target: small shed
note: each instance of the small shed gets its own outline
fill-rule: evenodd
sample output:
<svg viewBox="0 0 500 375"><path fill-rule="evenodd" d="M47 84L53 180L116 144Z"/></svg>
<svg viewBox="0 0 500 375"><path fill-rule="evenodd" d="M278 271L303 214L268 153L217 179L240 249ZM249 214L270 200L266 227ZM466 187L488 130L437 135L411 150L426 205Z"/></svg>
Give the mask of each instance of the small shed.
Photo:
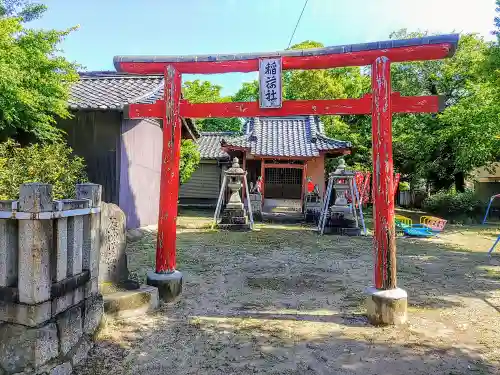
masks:
<svg viewBox="0 0 500 375"><path fill-rule="evenodd" d="M68 105L75 117L58 121L58 126L67 133L67 140L74 153L84 158L87 165L87 173L90 180L103 186L103 201L118 204L127 216L127 228L135 228L157 223L158 216L161 155L163 141L161 120L149 119L134 120L128 119L124 109L128 104L135 103L150 102L162 97L164 86L163 75L134 75L112 72L87 72L80 74L80 81L73 84ZM183 138L196 140L199 135L191 119L183 119Z"/></svg>
<svg viewBox="0 0 500 375"><path fill-rule="evenodd" d="M179 202L181 206L213 207L216 205L223 178L223 171L228 168L230 159L229 154L222 150L221 143L223 139L235 135L233 132L201 132L200 137L197 141L200 154L200 163L198 167L191 177L186 183L181 185L179 195Z"/></svg>

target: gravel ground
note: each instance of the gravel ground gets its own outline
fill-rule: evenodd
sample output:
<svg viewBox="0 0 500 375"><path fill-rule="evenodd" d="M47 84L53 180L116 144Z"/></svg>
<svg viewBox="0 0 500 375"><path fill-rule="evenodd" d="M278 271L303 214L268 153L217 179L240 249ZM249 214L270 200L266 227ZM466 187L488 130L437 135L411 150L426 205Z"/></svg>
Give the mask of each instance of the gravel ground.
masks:
<svg viewBox="0 0 500 375"><path fill-rule="evenodd" d="M435 240L398 239L398 282L409 294L409 323L400 327L372 327L363 316L363 290L372 283L372 261L371 238L359 237L319 236L309 228L297 226L259 225L256 231L249 233L218 232L207 229L178 229L178 267L185 275L183 294L175 303L164 305L154 314L121 321L109 321L85 365L77 369L76 374L225 374L471 374L500 374L500 254L488 259L485 254L494 239L495 230L481 232L464 228L452 229ZM142 238L128 244L129 268L138 275L144 275L154 262L155 231L151 227Z"/></svg>

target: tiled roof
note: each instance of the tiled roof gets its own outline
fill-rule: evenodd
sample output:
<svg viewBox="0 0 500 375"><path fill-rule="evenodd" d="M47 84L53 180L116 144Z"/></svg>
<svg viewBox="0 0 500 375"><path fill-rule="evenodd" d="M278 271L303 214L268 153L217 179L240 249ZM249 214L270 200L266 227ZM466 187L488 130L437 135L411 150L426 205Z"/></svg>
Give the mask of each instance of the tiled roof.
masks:
<svg viewBox="0 0 500 375"><path fill-rule="evenodd" d="M71 87L70 96L68 103L69 107L73 109L88 110L123 110L126 105L133 103L151 103L163 97L164 87L163 75L134 75L125 73L109 72L86 72L80 74L80 80ZM196 139L199 135L191 119L184 119L183 137ZM150 122L160 124L161 122L155 119L149 119Z"/></svg>
<svg viewBox="0 0 500 375"><path fill-rule="evenodd" d="M89 72L80 74L80 80L73 85L71 89L69 103L70 108L77 109L110 109L121 110L125 104L144 102L149 102L163 95L163 76L159 75L134 75L112 72Z"/></svg>
<svg viewBox="0 0 500 375"><path fill-rule="evenodd" d="M230 158L228 154L222 150L221 145L221 140L235 134L232 132L202 132L197 142L200 153L201 159L225 159Z"/></svg>
<svg viewBox="0 0 500 375"><path fill-rule="evenodd" d="M268 118L253 118L247 121L245 135L241 136L227 137L222 140L222 146L230 148L247 148L252 155L265 156L290 157L314 157L319 155L321 151L328 152L332 152L337 151L342 152L351 148L351 143L332 139L327 137L323 132L323 126L317 117L311 116L298 116L294 117Z"/></svg>

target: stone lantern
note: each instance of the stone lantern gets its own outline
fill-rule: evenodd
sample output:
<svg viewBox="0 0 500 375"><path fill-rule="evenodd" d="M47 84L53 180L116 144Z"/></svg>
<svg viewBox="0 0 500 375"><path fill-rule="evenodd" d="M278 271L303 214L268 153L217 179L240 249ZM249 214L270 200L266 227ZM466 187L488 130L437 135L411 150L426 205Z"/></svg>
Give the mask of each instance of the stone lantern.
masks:
<svg viewBox="0 0 500 375"><path fill-rule="evenodd" d="M327 232L334 233L338 233L350 235L360 235L360 230L358 224L358 220L354 205L349 204L345 195L348 193L354 197L353 180L356 174L352 171L347 171L344 159L342 157L336 170L330 174L330 180L335 193L335 200L333 205L329 207L329 218L327 222Z"/></svg>
<svg viewBox="0 0 500 375"><path fill-rule="evenodd" d="M248 222L245 208L240 196L240 191L242 187L242 183L246 172L240 167L238 158L234 157L232 166L225 173L227 181L227 186L229 189L231 195L221 216L221 220L218 226L221 229L236 230L246 230L250 229L250 225Z"/></svg>
<svg viewBox="0 0 500 375"><path fill-rule="evenodd" d="M238 158L234 157L231 168L225 171L228 181L227 185L230 190L231 195L228 203L226 207L230 209L244 209L243 204L240 197L240 191L242 187L242 183L245 172L240 166Z"/></svg>

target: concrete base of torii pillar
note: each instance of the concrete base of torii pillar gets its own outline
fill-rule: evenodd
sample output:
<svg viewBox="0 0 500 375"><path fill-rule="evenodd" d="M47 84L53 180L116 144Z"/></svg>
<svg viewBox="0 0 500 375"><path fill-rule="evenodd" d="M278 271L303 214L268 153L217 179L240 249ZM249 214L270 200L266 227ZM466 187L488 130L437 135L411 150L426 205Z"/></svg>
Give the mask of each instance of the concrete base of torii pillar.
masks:
<svg viewBox="0 0 500 375"><path fill-rule="evenodd" d="M407 292L400 288L385 290L381 290L371 287L364 292L367 296L366 302L367 316L370 323L374 325L398 325L406 323L407 319Z"/></svg>
<svg viewBox="0 0 500 375"><path fill-rule="evenodd" d="M175 270L175 271L167 273L158 273L151 271L147 273L147 285L153 286L158 289L159 297L162 301L167 302L173 301L176 297L180 295L182 291L182 282L183 276L180 271Z"/></svg>

